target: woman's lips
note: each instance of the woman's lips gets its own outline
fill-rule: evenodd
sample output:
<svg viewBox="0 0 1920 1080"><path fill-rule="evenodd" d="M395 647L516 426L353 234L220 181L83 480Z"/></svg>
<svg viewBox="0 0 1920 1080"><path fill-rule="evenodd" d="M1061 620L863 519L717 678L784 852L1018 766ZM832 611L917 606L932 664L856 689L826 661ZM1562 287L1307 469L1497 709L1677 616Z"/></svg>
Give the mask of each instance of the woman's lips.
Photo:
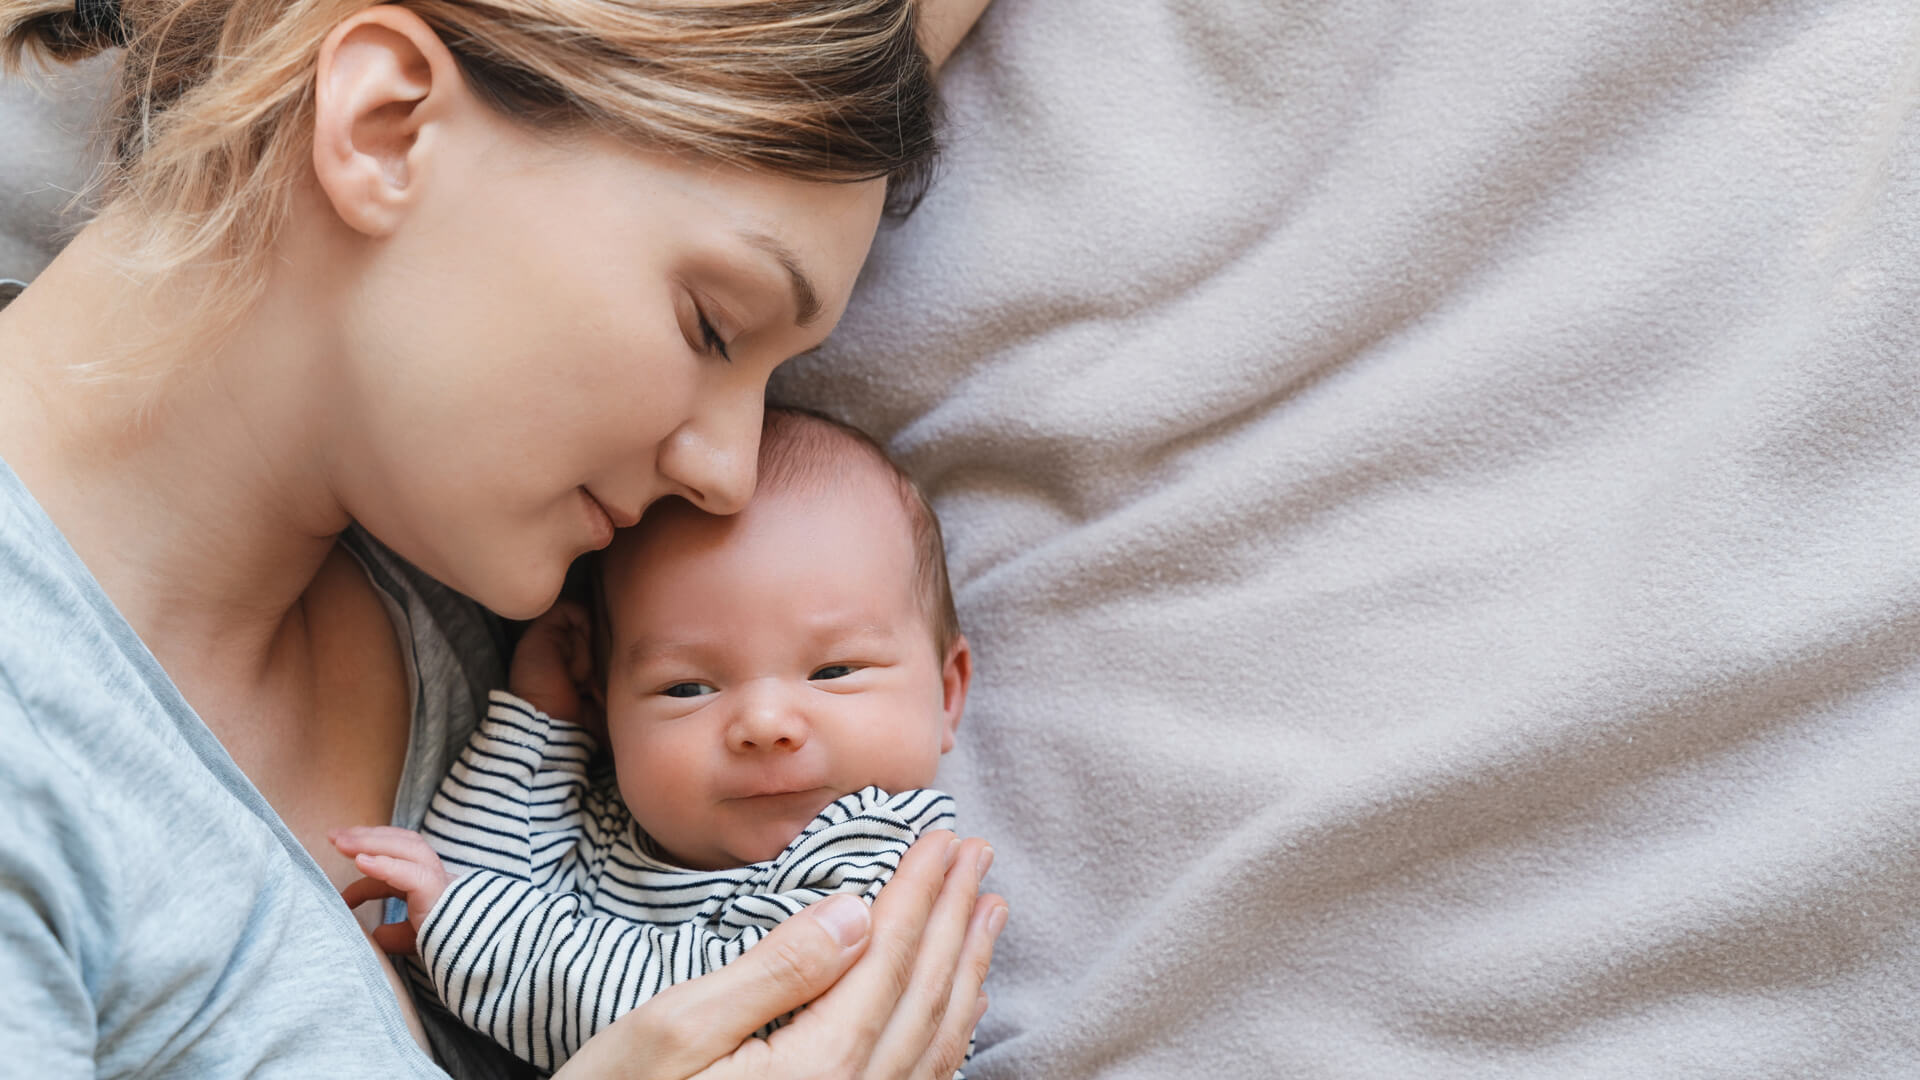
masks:
<svg viewBox="0 0 1920 1080"><path fill-rule="evenodd" d="M604 548L611 543L616 529L627 527L638 522L639 515L616 511L602 502L584 485L579 490L583 498L593 532L595 549Z"/></svg>
<svg viewBox="0 0 1920 1080"><path fill-rule="evenodd" d="M583 488L617 528L628 528L638 524L644 510L627 511L622 509L616 504L603 501L588 488Z"/></svg>

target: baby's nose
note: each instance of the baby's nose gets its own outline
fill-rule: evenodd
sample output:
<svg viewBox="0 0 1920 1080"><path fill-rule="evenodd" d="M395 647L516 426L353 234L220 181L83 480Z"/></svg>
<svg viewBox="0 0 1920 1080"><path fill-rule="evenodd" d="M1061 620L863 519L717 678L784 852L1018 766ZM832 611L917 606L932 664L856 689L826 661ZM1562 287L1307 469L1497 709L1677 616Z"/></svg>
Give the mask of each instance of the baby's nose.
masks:
<svg viewBox="0 0 1920 1080"><path fill-rule="evenodd" d="M738 711L728 731L729 748L740 753L771 750L788 752L800 749L808 740L811 728L803 714L775 693L765 692L751 695Z"/></svg>

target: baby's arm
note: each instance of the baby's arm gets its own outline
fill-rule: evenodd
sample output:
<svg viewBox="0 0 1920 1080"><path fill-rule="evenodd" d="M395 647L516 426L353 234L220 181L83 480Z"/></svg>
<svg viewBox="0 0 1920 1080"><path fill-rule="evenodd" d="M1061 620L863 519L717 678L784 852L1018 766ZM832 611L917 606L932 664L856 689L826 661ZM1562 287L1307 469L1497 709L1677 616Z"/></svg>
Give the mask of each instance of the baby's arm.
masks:
<svg viewBox="0 0 1920 1080"><path fill-rule="evenodd" d="M481 869L454 880L422 836L394 826L337 829L328 837L366 876L341 891L348 906L399 895L407 901L407 921L377 927L374 941L392 954L418 952L442 1000L465 1022L539 1068L556 1069L590 1037L661 990L726 965L766 935L757 925L730 939L694 923L657 927L609 916L584 914L578 894L550 894L519 878Z"/></svg>
<svg viewBox="0 0 1920 1080"><path fill-rule="evenodd" d="M423 964L442 999L461 1020L537 1067L555 1070L596 1033L664 989L725 966L766 935L757 925L730 939L694 922L662 927L586 911L580 894L546 892L523 879L479 869L454 880L420 928L418 939Z"/></svg>
<svg viewBox="0 0 1920 1080"><path fill-rule="evenodd" d="M614 837L607 835L593 810L595 797L589 769L597 747L590 733L543 712L508 692L494 691L489 698L487 713L450 769L428 807L421 830L454 873L483 868L525 878L555 889L579 887Z"/></svg>
<svg viewBox="0 0 1920 1080"><path fill-rule="evenodd" d="M658 926L591 912L581 894L551 892L517 876L477 869L453 881L418 930L423 964L444 1002L464 1021L539 1068L556 1069L590 1037L657 993L731 963L786 917L835 892L850 892L870 899L892 875L904 850L924 831L953 826L952 801L939 791L919 790L892 795L872 787L836 800L780 858L761 866L721 908L716 922Z"/></svg>

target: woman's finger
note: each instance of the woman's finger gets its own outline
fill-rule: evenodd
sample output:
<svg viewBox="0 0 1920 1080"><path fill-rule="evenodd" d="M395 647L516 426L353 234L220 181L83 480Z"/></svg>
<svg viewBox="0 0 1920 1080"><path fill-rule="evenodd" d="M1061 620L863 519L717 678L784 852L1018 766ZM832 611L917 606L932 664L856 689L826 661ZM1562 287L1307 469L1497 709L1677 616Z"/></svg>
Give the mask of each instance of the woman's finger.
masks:
<svg viewBox="0 0 1920 1080"><path fill-rule="evenodd" d="M900 860L900 866L874 900L874 943L844 977L790 1024L771 1036L777 1053L786 1053L782 1043L803 1043L814 1056L827 1059L853 1076L864 1076L912 978L923 931L947 881L948 867L954 867L962 844L950 831L925 833Z"/></svg>
<svg viewBox="0 0 1920 1080"><path fill-rule="evenodd" d="M918 1076L921 1062L936 1042L948 1009L969 928L977 913L979 882L993 859L991 846L976 838L963 842L921 930L906 983L881 1038L875 1047L870 1075L878 1077ZM977 992L965 995L962 1010L970 1013Z"/></svg>
<svg viewBox="0 0 1920 1080"><path fill-rule="evenodd" d="M619 1076L631 1080L684 1080L737 1051L760 1027L814 1000L837 982L867 946L872 932L867 905L857 897L842 895L824 900L791 917L726 967L663 991L590 1039L555 1077ZM753 1048L764 1053L764 1044L754 1039Z"/></svg>
<svg viewBox="0 0 1920 1080"><path fill-rule="evenodd" d="M1003 898L993 893L980 898L968 927L944 1017L913 1076L946 1080L961 1066L971 1045L974 1031L985 1011L987 999L981 988L990 967L995 944L1009 917L1009 910Z"/></svg>
<svg viewBox="0 0 1920 1080"><path fill-rule="evenodd" d="M798 1021L827 1027L868 1056L878 1044L911 980L921 936L962 844L945 830L927 833L908 850L888 883L873 902L873 942L857 964Z"/></svg>

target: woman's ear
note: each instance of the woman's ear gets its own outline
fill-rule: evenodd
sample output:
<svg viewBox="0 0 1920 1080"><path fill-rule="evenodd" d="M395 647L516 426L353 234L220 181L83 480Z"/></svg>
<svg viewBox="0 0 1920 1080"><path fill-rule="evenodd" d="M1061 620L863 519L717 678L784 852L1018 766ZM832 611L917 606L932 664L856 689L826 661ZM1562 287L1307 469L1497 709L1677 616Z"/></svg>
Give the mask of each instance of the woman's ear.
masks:
<svg viewBox="0 0 1920 1080"><path fill-rule="evenodd" d="M962 715L972 676L972 664L970 647L964 635L957 635L949 647L943 666L943 713L944 727L941 753L946 753L953 748L958 725Z"/></svg>
<svg viewBox="0 0 1920 1080"><path fill-rule="evenodd" d="M387 4L367 8L340 22L321 45L316 72L313 162L319 185L342 221L357 232L374 237L390 235L417 201L419 189L446 124L463 109L480 107L463 82L455 58L421 17L403 7Z"/></svg>

